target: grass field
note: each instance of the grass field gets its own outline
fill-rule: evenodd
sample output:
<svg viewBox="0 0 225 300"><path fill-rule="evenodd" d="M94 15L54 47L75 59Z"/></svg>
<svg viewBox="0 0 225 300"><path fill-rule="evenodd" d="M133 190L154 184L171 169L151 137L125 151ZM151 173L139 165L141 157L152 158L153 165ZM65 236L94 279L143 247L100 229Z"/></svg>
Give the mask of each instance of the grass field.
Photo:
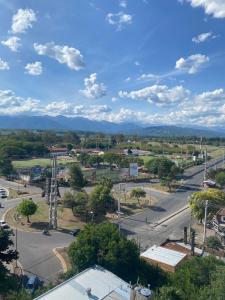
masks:
<svg viewBox="0 0 225 300"><path fill-rule="evenodd" d="M49 218L49 206L44 202L46 201L42 201L38 202L38 208L35 214L29 218L31 222L32 223L28 224L27 223L26 217L22 217L18 222L15 217L17 213L15 208L12 209L8 211L5 218L7 223L12 227L16 227L23 230L28 231L42 230L48 226ZM75 228L81 228L84 226L84 222L82 222L77 218L73 215L72 210L68 208L64 208L60 206L58 208L58 225L59 229L64 230L69 230Z"/></svg>
<svg viewBox="0 0 225 300"><path fill-rule="evenodd" d="M36 165L38 165L42 167L46 167L51 165L51 159L49 158L34 158L36 159L22 160L16 160L12 162L14 168L31 168ZM58 165L60 164L65 165L69 163L75 162L77 161L76 158L72 159L58 158Z"/></svg>

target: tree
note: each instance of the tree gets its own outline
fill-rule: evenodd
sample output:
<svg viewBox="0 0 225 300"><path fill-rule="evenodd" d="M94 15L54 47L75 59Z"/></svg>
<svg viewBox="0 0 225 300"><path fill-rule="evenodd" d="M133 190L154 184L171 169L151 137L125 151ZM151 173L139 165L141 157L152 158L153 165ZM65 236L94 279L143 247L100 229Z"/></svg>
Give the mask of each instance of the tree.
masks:
<svg viewBox="0 0 225 300"><path fill-rule="evenodd" d="M224 286L225 274L225 265L223 261L211 256L206 257L194 257L190 260L183 263L179 269L174 273L170 275L167 285L159 289L159 294L154 297L154 300L173 300L177 299L182 300L203 300L207 299L212 300L220 300L224 299L225 285Z"/></svg>
<svg viewBox="0 0 225 300"><path fill-rule="evenodd" d="M13 234L13 232L9 230L5 230L0 227L0 295L2 291L7 291L7 286L8 280L10 280L9 276L9 272L5 265L6 264L8 264L14 260L18 258L18 252L10 248L14 245L12 240L11 237Z"/></svg>
<svg viewBox="0 0 225 300"><path fill-rule="evenodd" d="M12 164L10 159L5 155L3 154L4 155L0 155L1 159L0 157L0 175L7 176L11 174L13 170Z"/></svg>
<svg viewBox="0 0 225 300"><path fill-rule="evenodd" d="M102 223L97 225L93 224L86 225L85 229L81 231L81 232L75 241L69 246L69 255L74 271L79 272L95 264L99 264L117 275L128 282L131 281L135 283L139 277L139 282L146 284L146 281L151 282L151 286L155 286L164 279L163 273L158 269L150 266L140 259L140 255L139 248L135 241L129 240L119 232L116 226L110 223Z"/></svg>
<svg viewBox="0 0 225 300"><path fill-rule="evenodd" d="M146 197L146 193L144 189L140 188L136 188L131 191L131 196L132 198L136 198L138 202L139 206L140 204L140 198L144 198Z"/></svg>
<svg viewBox="0 0 225 300"><path fill-rule="evenodd" d="M219 208L225 204L225 194L223 191L216 189L209 189L205 191L196 192L192 194L190 199L189 201L189 205L191 209L193 215L201 222L203 221L205 210L205 203L207 199L209 202L208 211L208 215L211 216L217 212Z"/></svg>
<svg viewBox="0 0 225 300"><path fill-rule="evenodd" d="M81 169L77 164L73 164L70 168L70 185L73 190L81 190L86 184L86 180L85 180Z"/></svg>
<svg viewBox="0 0 225 300"><path fill-rule="evenodd" d="M84 166L88 164L91 156L89 154L85 153L80 153L78 156L78 160L81 164L82 165Z"/></svg>
<svg viewBox="0 0 225 300"><path fill-rule="evenodd" d="M214 249L218 250L223 247L222 246L222 245L219 239L215 236L210 236L206 239L206 243L208 247Z"/></svg>
<svg viewBox="0 0 225 300"><path fill-rule="evenodd" d="M29 217L34 214L35 214L35 213L37 209L37 204L31 200L29 199L24 199L19 205L17 208L18 213L20 213L22 215L27 217L27 222L30 223L30 221Z"/></svg>
<svg viewBox="0 0 225 300"><path fill-rule="evenodd" d="M174 162L164 157L158 157L154 158L150 159L152 160L147 161L145 165L149 172L153 174L158 175L159 178L162 178L167 176L172 172L170 171L174 172L175 169L172 169L173 166L175 166Z"/></svg>
<svg viewBox="0 0 225 300"><path fill-rule="evenodd" d="M3 299L6 300L20 300L18 299L27 300L31 300L33 299L32 295L31 295L24 289L20 289L22 290L12 291L8 292L5 298Z"/></svg>
<svg viewBox="0 0 225 300"><path fill-rule="evenodd" d="M105 215L107 211L114 211L115 207L115 201L111 194L111 188L105 184L98 184L91 193L89 199L89 204L90 208L93 212L95 216L101 217Z"/></svg>
<svg viewBox="0 0 225 300"><path fill-rule="evenodd" d="M223 188L225 185L225 172L220 172L216 174L215 177L216 183Z"/></svg>

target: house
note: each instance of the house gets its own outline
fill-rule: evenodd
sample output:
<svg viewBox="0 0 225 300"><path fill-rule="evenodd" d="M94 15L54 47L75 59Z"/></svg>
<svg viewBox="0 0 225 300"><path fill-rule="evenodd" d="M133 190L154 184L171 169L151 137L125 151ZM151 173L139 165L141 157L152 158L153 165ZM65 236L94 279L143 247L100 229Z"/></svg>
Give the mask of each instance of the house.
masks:
<svg viewBox="0 0 225 300"><path fill-rule="evenodd" d="M217 236L221 241L222 244L225 245L225 208L221 208L215 215L213 218L213 228Z"/></svg>
<svg viewBox="0 0 225 300"><path fill-rule="evenodd" d="M186 253L184 253L173 250L160 246L158 246L154 245L141 254L141 257L147 261L150 264L158 266L165 271L171 272L175 272L176 270L183 261L188 257Z"/></svg>
<svg viewBox="0 0 225 300"><path fill-rule="evenodd" d="M67 148L59 147L49 147L48 149L51 157L52 156L67 156L68 154L68 150Z"/></svg>
<svg viewBox="0 0 225 300"><path fill-rule="evenodd" d="M126 282L114 274L100 266L96 265L95 266L87 269L52 289L40 296L33 300L60 300L64 299L69 300L134 300L142 299L143 300L151 300L152 292L148 289L140 287L134 289ZM142 296L142 298L137 296Z"/></svg>

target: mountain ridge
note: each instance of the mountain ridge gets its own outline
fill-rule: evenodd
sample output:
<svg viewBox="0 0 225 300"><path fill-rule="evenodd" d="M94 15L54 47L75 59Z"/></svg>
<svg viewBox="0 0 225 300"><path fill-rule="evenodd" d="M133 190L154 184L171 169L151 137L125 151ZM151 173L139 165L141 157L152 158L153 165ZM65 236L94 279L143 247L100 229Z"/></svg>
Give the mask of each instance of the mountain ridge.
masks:
<svg viewBox="0 0 225 300"><path fill-rule="evenodd" d="M221 129L216 128L208 129L203 128L199 127L181 126L177 125L151 125L145 126L133 123L115 123L107 121L101 121L91 120L87 118L81 117L68 117L60 115L56 116L50 116L46 115L40 116L28 116L24 115L12 116L0 116L0 129L22 129L45 130L63 130L94 132L99 132L111 134L121 133L126 134L134 134L150 136L192 136L221 137L225 137L225 132Z"/></svg>

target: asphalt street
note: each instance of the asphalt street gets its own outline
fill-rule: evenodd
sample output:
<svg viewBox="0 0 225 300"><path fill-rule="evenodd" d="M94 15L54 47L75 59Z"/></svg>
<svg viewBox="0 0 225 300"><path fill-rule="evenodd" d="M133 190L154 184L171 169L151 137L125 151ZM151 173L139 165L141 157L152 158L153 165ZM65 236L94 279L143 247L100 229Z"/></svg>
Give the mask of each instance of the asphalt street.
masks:
<svg viewBox="0 0 225 300"><path fill-rule="evenodd" d="M201 185L203 178L204 166L202 165L188 169L183 175L184 183L176 192L168 195L162 195L157 205L153 207L135 215L121 219L120 226L122 231L126 233L128 237L137 239L141 244L142 248L155 244L159 244L168 237L169 234L176 238L181 238L183 234L183 227L189 225L190 221L190 214L188 210L182 214L178 215L175 223L170 224L169 229L164 230L165 222L160 226L156 225L163 219L171 215L185 207L188 202L188 197L194 192L202 189ZM208 162L208 167L218 166L222 163L221 159Z"/></svg>
<svg viewBox="0 0 225 300"><path fill-rule="evenodd" d="M155 244L159 244L167 238L182 238L183 227L190 223L190 213L188 209L157 226L159 221L173 214L180 209L187 205L188 198L193 192L201 189L201 184L203 177L204 166L198 166L186 171L184 175L184 185L178 189L176 193L170 194L164 194L152 190L150 193L160 199L157 206L151 208L130 217L121 219L121 228L131 238L135 238L140 244L142 249ZM52 232L50 236L45 236L40 232L24 232L18 231L18 248L20 255L19 261L27 274L36 274L47 283L50 281L54 281L62 270L61 266L58 260L53 254L52 249L56 247L64 247L69 245L74 238L69 234L58 232ZM19 199L1 200L3 206L0 210L0 219L6 210L16 206L23 198L17 198ZM36 195L32 196L33 200L38 201L41 199L40 194L41 190L35 187L31 186L24 188L21 184L19 188L28 190ZM0 178L0 186L18 188L17 183L7 181ZM136 184L130 183L125 186L127 191L137 186L149 187L149 183ZM60 191L62 195L70 189L61 188ZM208 167L217 164L218 160L209 163ZM118 189L118 185L114 185L114 189ZM26 198L27 196L22 197Z"/></svg>

